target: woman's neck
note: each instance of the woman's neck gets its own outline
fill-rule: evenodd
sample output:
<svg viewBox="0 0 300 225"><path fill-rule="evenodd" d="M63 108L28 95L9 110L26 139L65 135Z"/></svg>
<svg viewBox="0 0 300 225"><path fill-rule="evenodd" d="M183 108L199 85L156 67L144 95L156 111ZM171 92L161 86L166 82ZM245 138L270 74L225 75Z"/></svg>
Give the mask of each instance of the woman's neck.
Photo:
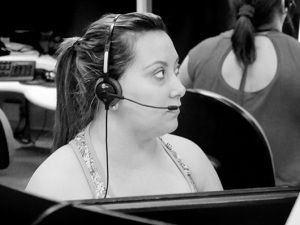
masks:
<svg viewBox="0 0 300 225"><path fill-rule="evenodd" d="M271 23L260 26L256 29L258 32L271 31L275 31L282 32L282 30L285 18L286 18L286 14L282 14L276 13L273 20Z"/></svg>
<svg viewBox="0 0 300 225"><path fill-rule="evenodd" d="M282 28L279 24L275 25L277 24L267 24L269 25L264 25L257 28L256 31L257 32L264 32L273 31L282 32Z"/></svg>
<svg viewBox="0 0 300 225"><path fill-rule="evenodd" d="M119 164L130 165L134 165L135 167L144 166L156 153L160 146L157 138L147 138L140 132L134 132L128 129L128 126L124 126L121 124L117 123L113 120L109 120L109 124L107 134L107 144L109 156L110 160ZM105 120L96 120L91 123L90 129L89 131L93 146L99 158L100 159L104 159L106 155L106 141Z"/></svg>

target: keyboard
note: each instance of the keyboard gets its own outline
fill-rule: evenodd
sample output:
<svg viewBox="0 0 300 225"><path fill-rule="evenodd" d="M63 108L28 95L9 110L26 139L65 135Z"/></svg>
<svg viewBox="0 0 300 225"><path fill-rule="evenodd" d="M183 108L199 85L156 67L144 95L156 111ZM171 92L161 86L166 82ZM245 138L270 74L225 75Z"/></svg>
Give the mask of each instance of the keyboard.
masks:
<svg viewBox="0 0 300 225"><path fill-rule="evenodd" d="M34 74L36 65L36 61L14 61L4 60L0 60L0 81L24 81L33 80L34 78Z"/></svg>

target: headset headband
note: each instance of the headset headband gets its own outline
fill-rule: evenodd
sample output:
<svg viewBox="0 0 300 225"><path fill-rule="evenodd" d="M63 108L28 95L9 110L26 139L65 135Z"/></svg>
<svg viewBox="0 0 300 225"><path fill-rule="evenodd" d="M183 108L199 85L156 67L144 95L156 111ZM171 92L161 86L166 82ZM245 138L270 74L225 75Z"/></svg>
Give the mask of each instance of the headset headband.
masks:
<svg viewBox="0 0 300 225"><path fill-rule="evenodd" d="M103 73L104 71L103 78L104 76L104 81L108 81L109 77L108 67L109 59L109 54L111 42L112 35L115 24L118 18L121 14L118 14L114 19L110 27L110 29L107 40L105 45L104 58Z"/></svg>

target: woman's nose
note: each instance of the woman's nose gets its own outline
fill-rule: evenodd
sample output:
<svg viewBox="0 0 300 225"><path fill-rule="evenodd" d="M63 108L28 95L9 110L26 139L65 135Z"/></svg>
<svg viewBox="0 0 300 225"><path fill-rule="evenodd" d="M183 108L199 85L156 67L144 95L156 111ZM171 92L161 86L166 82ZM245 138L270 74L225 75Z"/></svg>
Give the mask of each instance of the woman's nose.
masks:
<svg viewBox="0 0 300 225"><path fill-rule="evenodd" d="M175 96L183 97L185 95L186 91L186 89L182 84L178 77L176 76L174 80L173 87L173 89L171 93L171 97L177 97Z"/></svg>

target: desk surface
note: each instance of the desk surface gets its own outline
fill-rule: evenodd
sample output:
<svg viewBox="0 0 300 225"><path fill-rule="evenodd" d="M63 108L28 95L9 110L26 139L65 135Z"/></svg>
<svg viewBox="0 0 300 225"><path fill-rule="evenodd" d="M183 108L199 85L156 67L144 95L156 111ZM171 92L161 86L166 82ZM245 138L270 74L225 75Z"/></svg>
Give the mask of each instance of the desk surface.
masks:
<svg viewBox="0 0 300 225"><path fill-rule="evenodd" d="M0 82L0 91L14 92L23 93L26 98L27 99L34 104L47 109L51 110L55 110L56 108L56 97L57 93L55 87L48 87L37 85L29 85L23 84L17 81L4 81Z"/></svg>

